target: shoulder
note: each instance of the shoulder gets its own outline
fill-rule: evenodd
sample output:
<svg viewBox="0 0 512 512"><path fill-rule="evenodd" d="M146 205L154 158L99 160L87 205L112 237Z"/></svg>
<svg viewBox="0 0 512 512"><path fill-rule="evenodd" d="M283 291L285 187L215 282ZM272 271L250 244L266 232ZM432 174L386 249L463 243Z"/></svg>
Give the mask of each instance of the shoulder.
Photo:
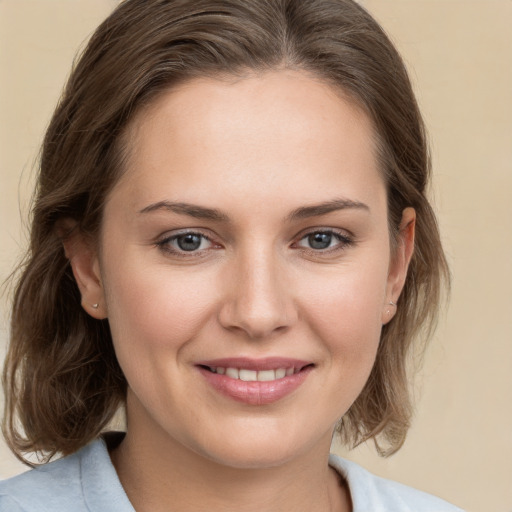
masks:
<svg viewBox="0 0 512 512"><path fill-rule="evenodd" d="M92 510L109 510L117 512L134 512L123 490L109 456L104 440L97 439L74 454L38 467L6 480L0 481L0 512L88 512Z"/></svg>
<svg viewBox="0 0 512 512"><path fill-rule="evenodd" d="M69 498L80 494L80 479L79 475L80 467L78 454L70 456L41 466L6 480L0 481L0 512L11 510L27 511L66 510L62 507L70 505Z"/></svg>
<svg viewBox="0 0 512 512"><path fill-rule="evenodd" d="M335 455L330 455L329 464L347 481L353 502L354 512L463 512L462 510L434 496L393 481L382 478L372 474L357 464L341 458Z"/></svg>

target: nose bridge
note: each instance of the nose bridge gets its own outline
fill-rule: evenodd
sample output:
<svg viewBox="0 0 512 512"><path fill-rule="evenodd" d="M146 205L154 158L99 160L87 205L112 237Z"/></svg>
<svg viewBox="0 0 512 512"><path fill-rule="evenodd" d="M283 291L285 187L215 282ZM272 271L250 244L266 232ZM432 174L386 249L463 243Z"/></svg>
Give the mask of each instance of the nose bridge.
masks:
<svg viewBox="0 0 512 512"><path fill-rule="evenodd" d="M227 328L243 330L251 338L261 338L290 326L295 317L293 303L289 289L285 284L284 267L278 254L270 245L264 246L256 242L250 244L238 254L229 271L230 286L231 292L223 306L221 313L221 322Z"/></svg>

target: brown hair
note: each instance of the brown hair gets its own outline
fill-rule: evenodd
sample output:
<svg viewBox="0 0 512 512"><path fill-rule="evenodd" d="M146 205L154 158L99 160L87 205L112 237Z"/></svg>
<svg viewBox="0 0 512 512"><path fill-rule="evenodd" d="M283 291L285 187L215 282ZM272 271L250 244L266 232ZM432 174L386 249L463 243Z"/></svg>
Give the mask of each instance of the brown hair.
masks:
<svg viewBox="0 0 512 512"><path fill-rule="evenodd" d="M70 454L98 436L124 401L127 384L114 354L108 322L93 319L81 308L81 298L63 249L57 226L59 219L74 218L81 233L96 239L106 196L120 177L123 167L122 135L137 111L178 82L201 76L234 75L283 68L305 70L334 85L358 103L373 120L378 140L378 154L387 185L391 238L396 241L402 210L410 205L417 211L416 246L396 316L384 327L376 362L366 386L337 428L344 442L352 446L373 437L380 453L392 453L402 445L412 416L406 365L412 343L422 329L434 326L443 278L448 275L435 218L425 194L431 168L423 124L403 62L384 32L364 9L351 0L125 0L96 31L73 70L44 139L37 188L33 207L30 246L15 289L10 342L3 375L6 398L3 432L10 447L21 460L26 452L37 452L47 460L57 453Z"/></svg>

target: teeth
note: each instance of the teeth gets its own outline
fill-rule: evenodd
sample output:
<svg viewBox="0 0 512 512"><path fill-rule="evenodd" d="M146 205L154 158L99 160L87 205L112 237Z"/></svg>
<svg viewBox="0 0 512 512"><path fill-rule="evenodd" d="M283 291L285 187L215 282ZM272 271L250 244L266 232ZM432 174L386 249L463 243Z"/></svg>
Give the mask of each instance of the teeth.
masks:
<svg viewBox="0 0 512 512"><path fill-rule="evenodd" d="M275 372L275 377L276 379L280 379L285 377L287 373L287 370L283 368L279 369L278 368ZM290 376L293 372L293 368L290 368L291 371Z"/></svg>
<svg viewBox="0 0 512 512"><path fill-rule="evenodd" d="M239 373L238 369L232 368L227 368L225 372L225 374L226 376L234 379L238 379L239 377Z"/></svg>
<svg viewBox="0 0 512 512"><path fill-rule="evenodd" d="M295 374L295 367L287 368L281 368L274 370L264 370L258 371L246 369L215 367L209 367L210 371L221 375L225 375L230 378L237 379L248 382L260 381L261 382L277 380Z"/></svg>
<svg viewBox="0 0 512 512"><path fill-rule="evenodd" d="M263 371L259 371L257 376L257 380L260 381L271 381L281 377L277 377L277 371L271 370L265 370Z"/></svg>
<svg viewBox="0 0 512 512"><path fill-rule="evenodd" d="M239 372L239 379L245 381L257 381L258 379L258 374L256 371L250 370L240 369Z"/></svg>

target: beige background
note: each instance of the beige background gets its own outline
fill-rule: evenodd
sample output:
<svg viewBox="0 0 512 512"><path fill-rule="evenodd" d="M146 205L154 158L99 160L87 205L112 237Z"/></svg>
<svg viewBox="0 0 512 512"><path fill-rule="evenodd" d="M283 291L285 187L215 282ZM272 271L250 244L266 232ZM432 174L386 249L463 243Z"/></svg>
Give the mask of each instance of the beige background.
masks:
<svg viewBox="0 0 512 512"><path fill-rule="evenodd" d="M417 415L408 440L401 452L387 460L379 459L367 445L347 455L379 474L431 492L474 512L512 512L512 63L512 0L365 0L365 4L389 32L408 62L432 138L436 179L433 194L454 277L451 305L428 352L425 367L418 379ZM26 234L21 226L27 215L35 159L40 140L77 48L115 5L116 0L0 0L0 281L8 275L25 244ZM24 469L0 443L0 479ZM5 353L7 300L5 296L0 300L0 354Z"/></svg>

